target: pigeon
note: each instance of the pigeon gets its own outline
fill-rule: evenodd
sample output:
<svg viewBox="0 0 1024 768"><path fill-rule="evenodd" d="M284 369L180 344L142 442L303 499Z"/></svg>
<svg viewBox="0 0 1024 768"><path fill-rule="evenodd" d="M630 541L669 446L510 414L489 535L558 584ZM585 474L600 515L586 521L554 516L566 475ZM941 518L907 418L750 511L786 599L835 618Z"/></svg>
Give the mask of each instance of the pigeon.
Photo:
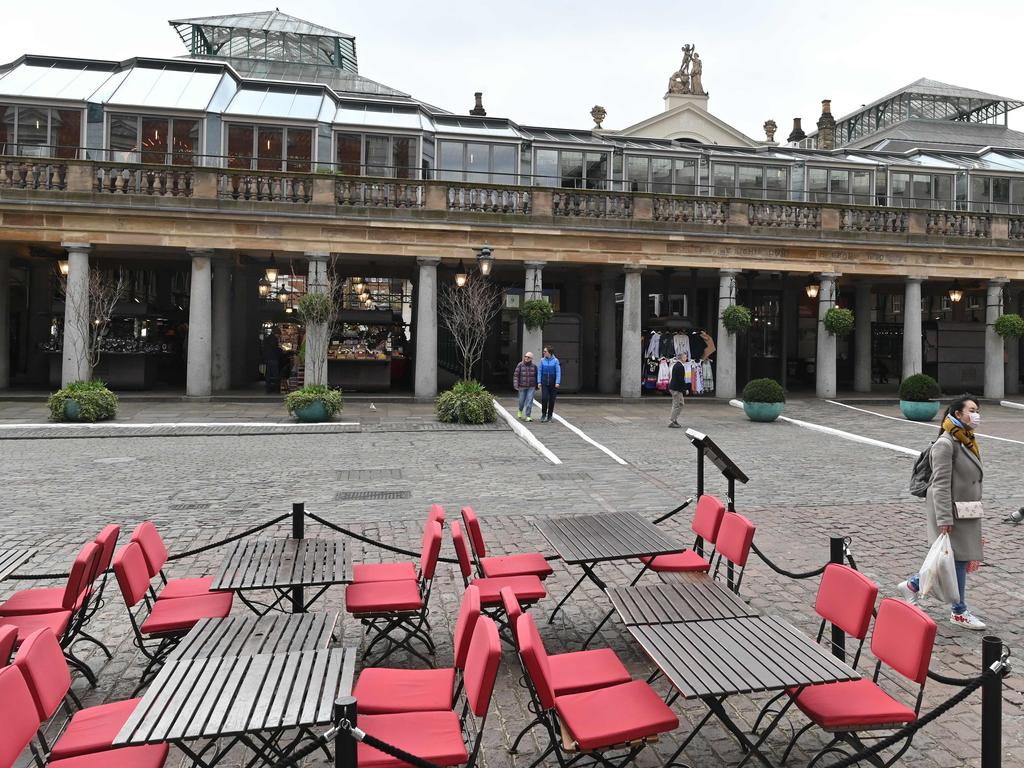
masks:
<svg viewBox="0 0 1024 768"><path fill-rule="evenodd" d="M374 404L371 402L369 409L371 411L375 411L377 410Z"/></svg>

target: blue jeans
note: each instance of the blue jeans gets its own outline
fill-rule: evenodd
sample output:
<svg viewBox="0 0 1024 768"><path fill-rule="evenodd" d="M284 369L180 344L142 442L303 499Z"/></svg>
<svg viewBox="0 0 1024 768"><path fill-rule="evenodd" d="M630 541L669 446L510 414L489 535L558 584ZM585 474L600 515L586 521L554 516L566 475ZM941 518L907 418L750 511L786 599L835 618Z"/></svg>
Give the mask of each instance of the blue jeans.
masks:
<svg viewBox="0 0 1024 768"><path fill-rule="evenodd" d="M531 416L536 387L530 387L528 388L523 388L518 391L518 410L525 413L523 414L528 417Z"/></svg>
<svg viewBox="0 0 1024 768"><path fill-rule="evenodd" d="M959 601L950 605L953 614L959 615L964 613L967 609L965 598L967 571L967 566L969 561L959 561L955 560L954 563L959 592ZM919 591L920 587L918 574L915 574L908 579L911 590L915 592Z"/></svg>

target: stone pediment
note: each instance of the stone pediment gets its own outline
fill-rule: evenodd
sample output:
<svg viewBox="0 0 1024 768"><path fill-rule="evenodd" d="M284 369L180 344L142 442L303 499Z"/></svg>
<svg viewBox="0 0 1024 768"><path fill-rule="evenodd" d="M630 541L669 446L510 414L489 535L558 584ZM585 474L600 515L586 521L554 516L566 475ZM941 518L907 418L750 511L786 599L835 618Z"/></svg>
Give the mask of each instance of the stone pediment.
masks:
<svg viewBox="0 0 1024 768"><path fill-rule="evenodd" d="M699 102L707 103L707 96L677 96L673 99L681 102L665 111L617 132L621 136L668 139L689 139L700 143L736 146L759 146L757 142L713 115L704 109Z"/></svg>

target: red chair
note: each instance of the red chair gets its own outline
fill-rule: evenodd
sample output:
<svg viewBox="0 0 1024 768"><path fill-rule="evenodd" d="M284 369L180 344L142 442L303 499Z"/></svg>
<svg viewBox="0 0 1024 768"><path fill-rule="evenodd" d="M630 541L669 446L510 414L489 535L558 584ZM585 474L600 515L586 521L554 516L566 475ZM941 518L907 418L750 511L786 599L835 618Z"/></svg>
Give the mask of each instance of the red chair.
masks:
<svg viewBox="0 0 1024 768"><path fill-rule="evenodd" d="M465 506L460 510L479 575L487 578L521 575L533 575L545 579L554 572L542 553L522 553L487 557L485 544L478 518L471 507Z"/></svg>
<svg viewBox="0 0 1024 768"><path fill-rule="evenodd" d="M429 599L441 547L442 531L440 522L431 521L424 539L420 562L420 571L416 580L377 581L353 583L346 587L346 611L361 621L368 631L375 633L362 654L365 660L377 644L386 640L388 645L385 651L366 666L377 666L399 648L403 648L432 667L434 662L411 645L414 638L422 642L431 656L435 653L435 647L426 630ZM400 630L404 633L399 639L394 636Z"/></svg>
<svg viewBox="0 0 1024 768"><path fill-rule="evenodd" d="M362 714L383 714L399 712L434 711L453 708L461 689L469 646L480 612L479 590L470 586L464 593L454 632L454 664L453 668L420 670L371 667L362 669L352 695L357 699L358 712Z"/></svg>
<svg viewBox="0 0 1024 768"><path fill-rule="evenodd" d="M7 626L0 622L0 668L7 666L10 662L17 638L17 629L13 627Z"/></svg>
<svg viewBox="0 0 1024 768"><path fill-rule="evenodd" d="M186 578L176 578L168 580L163 569L169 558L168 550L154 523L146 521L136 527L131 536L131 542L138 544L143 554L150 580L159 575L163 585L158 595L150 585L150 594L155 598L166 600L210 594L213 577L209 576Z"/></svg>
<svg viewBox="0 0 1024 768"><path fill-rule="evenodd" d="M714 555L714 550L722 521L726 511L725 506L717 497L705 494L698 499L691 528L696 537L693 547L681 552L664 555L640 557L641 561L651 570L657 572L709 572ZM704 546L710 544L710 551L705 557Z"/></svg>
<svg viewBox="0 0 1024 768"><path fill-rule="evenodd" d="M233 594L229 592L209 592L204 594L165 600L152 600L150 596L150 576L143 550L137 542L130 542L118 550L113 561L114 572L131 621L135 644L149 660L136 692L144 686L184 635L202 618L225 618L231 611ZM147 614L140 624L135 608L144 602Z"/></svg>
<svg viewBox="0 0 1024 768"><path fill-rule="evenodd" d="M369 715L360 717L358 725L366 734L441 766L476 766L501 655L501 646L496 625L488 617L480 617L474 629L467 656L465 670L464 702L459 716L454 707L441 711ZM405 768L406 763L377 750L361 741L358 745L358 765L362 768Z"/></svg>
<svg viewBox="0 0 1024 768"><path fill-rule="evenodd" d="M11 665L0 670L0 720L5 726L0 730L0 768L12 768L22 752L29 746L34 750L33 738L42 724L31 690L19 666ZM54 760L47 763L50 768L163 768L169 749L165 743L141 746L121 748Z"/></svg>
<svg viewBox="0 0 1024 768"><path fill-rule="evenodd" d="M81 578L80 574L74 573L75 565L79 563L87 544L80 552L72 566L72 570L64 587L47 587L23 589L18 591L0 605L0 617L41 614L81 608L92 591L92 580ZM94 566L100 573L103 569L102 556L102 546L97 554L98 559Z"/></svg>
<svg viewBox="0 0 1024 768"><path fill-rule="evenodd" d="M738 513L728 513L723 516L716 543L717 554L713 576L717 579L724 560L727 565L728 586L738 595L756 528L747 518Z"/></svg>
<svg viewBox="0 0 1024 768"><path fill-rule="evenodd" d="M417 579L416 564L410 560L401 562L373 563L361 563L353 565L353 583L365 582L413 580ZM429 510L422 541L426 541L430 531L430 523L435 521L444 525L446 515L442 506L438 504L432 504Z"/></svg>
<svg viewBox="0 0 1024 768"><path fill-rule="evenodd" d="M559 693L559 680L549 657L544 650L543 643L532 616L527 613L517 619L517 633L521 659L526 671L533 709L548 732L549 744L534 765L540 764L548 755L554 754L559 765L567 765L566 753L577 753L567 760L573 763L583 755L590 757L599 764L621 766L635 759L645 746L660 734L674 730L679 724L678 718L645 681L629 681L576 693ZM614 750L620 753L612 761L603 754Z"/></svg>
<svg viewBox="0 0 1024 768"><path fill-rule="evenodd" d="M847 754L840 744L846 743L854 753L864 748L863 741L857 736L858 732L899 729L916 721L919 715L937 627L934 621L917 607L893 598L885 598L880 603L872 632L871 649L877 660L872 678L812 686L803 689L795 698L796 705L811 721L795 734L782 757L783 763L802 734L817 725L834 737L809 763L809 768L829 753ZM918 686L915 705L913 709L894 698L880 687L879 679L883 664ZM889 767L909 749L913 737L911 734L896 754L882 764Z"/></svg>

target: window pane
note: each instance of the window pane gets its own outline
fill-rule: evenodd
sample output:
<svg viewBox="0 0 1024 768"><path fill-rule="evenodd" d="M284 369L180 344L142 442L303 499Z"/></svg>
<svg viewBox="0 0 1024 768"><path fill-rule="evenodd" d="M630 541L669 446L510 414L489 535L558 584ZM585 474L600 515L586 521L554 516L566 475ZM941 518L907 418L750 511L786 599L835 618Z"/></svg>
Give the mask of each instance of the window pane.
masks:
<svg viewBox="0 0 1024 768"><path fill-rule="evenodd" d="M788 173L786 168L769 167L765 169L765 183L766 191L765 195L767 199L780 200L787 198L788 184Z"/></svg>
<svg viewBox="0 0 1024 768"><path fill-rule="evenodd" d="M392 155L393 175L398 178L410 179L416 177L416 138L392 137Z"/></svg>
<svg viewBox="0 0 1024 768"><path fill-rule="evenodd" d="M228 168L251 169L254 130L251 126L237 125L229 125L227 139Z"/></svg>
<svg viewBox="0 0 1024 768"><path fill-rule="evenodd" d="M177 118L172 121L172 163L176 165L194 165L195 154L199 144L199 121Z"/></svg>
<svg viewBox="0 0 1024 768"><path fill-rule="evenodd" d="M53 142L56 146L55 156L62 158L74 158L81 143L81 122L82 114L80 110L60 110L54 109L52 113L53 126L52 124ZM4 143L1 138L0 143Z"/></svg>
<svg viewBox="0 0 1024 768"><path fill-rule="evenodd" d="M344 174L359 176L361 173L361 136L357 134L346 134L338 133L337 138L337 156L338 170Z"/></svg>
<svg viewBox="0 0 1024 768"><path fill-rule="evenodd" d="M936 206L942 208L952 208L953 192L953 177L948 175L935 175L934 180Z"/></svg>
<svg viewBox="0 0 1024 768"><path fill-rule="evenodd" d="M457 181L464 181L464 147L462 143L443 141L439 143L438 177L440 180Z"/></svg>
<svg viewBox="0 0 1024 768"><path fill-rule="evenodd" d="M274 171L282 171L283 141L283 129L260 126L258 130L257 141L257 170Z"/></svg>
<svg viewBox="0 0 1024 768"><path fill-rule="evenodd" d="M664 158L651 158L651 169L652 191L658 194L672 194L672 160Z"/></svg>
<svg viewBox="0 0 1024 768"><path fill-rule="evenodd" d="M15 148L10 146L14 139L16 112L16 107L12 105L0 105L0 154L15 154Z"/></svg>
<svg viewBox="0 0 1024 768"><path fill-rule="evenodd" d="M740 165L738 170L739 196L749 198L761 198L763 194L763 168L760 166L750 166Z"/></svg>
<svg viewBox="0 0 1024 768"><path fill-rule="evenodd" d="M608 157L607 153L587 153L585 156L586 172L586 187L592 189L605 189L608 175Z"/></svg>
<svg viewBox="0 0 1024 768"><path fill-rule="evenodd" d="M849 196L850 172L846 170L838 170L834 169L830 171L829 186L830 198L830 202L849 203Z"/></svg>
<svg viewBox="0 0 1024 768"><path fill-rule="evenodd" d="M508 145L492 145L492 182L503 184L516 184L516 159L517 147Z"/></svg>
<svg viewBox="0 0 1024 768"><path fill-rule="evenodd" d="M626 161L626 177L630 191L645 192L649 191L649 158L634 156L627 156Z"/></svg>
<svg viewBox="0 0 1024 768"><path fill-rule="evenodd" d="M928 208L932 207L932 179L931 175L913 174L913 185L912 189L915 207L924 207Z"/></svg>
<svg viewBox="0 0 1024 768"><path fill-rule="evenodd" d="M891 200L890 205L898 207L912 205L910 198L910 175L906 173L891 173Z"/></svg>
<svg viewBox="0 0 1024 768"><path fill-rule="evenodd" d="M287 135L287 170L295 172L307 172L311 171L312 147L312 131L308 129L289 128Z"/></svg>
<svg viewBox="0 0 1024 768"><path fill-rule="evenodd" d="M469 143L466 148L466 180L473 183L486 183L489 179L489 166L490 164L489 145L476 143Z"/></svg>
<svg viewBox="0 0 1024 768"><path fill-rule="evenodd" d="M1011 187L1011 203L1012 207L1011 212L1017 214L1024 212L1024 179L1013 179Z"/></svg>
<svg viewBox="0 0 1024 768"><path fill-rule="evenodd" d="M970 188L971 210L978 211L987 211L989 208L991 193L990 179L986 177L972 176L970 180Z"/></svg>
<svg viewBox="0 0 1024 768"><path fill-rule="evenodd" d="M687 159L685 160L676 160L674 167L675 172L674 185L674 190L675 194L691 195L697 194L696 187L696 160Z"/></svg>
<svg viewBox="0 0 1024 768"><path fill-rule="evenodd" d="M535 153L535 164L534 171L536 184L546 186L558 186L559 182L558 173L558 152L554 150L537 150Z"/></svg>
<svg viewBox="0 0 1024 768"><path fill-rule="evenodd" d="M567 187L578 188L583 186L583 152L568 152L564 151L560 153L560 186Z"/></svg>
<svg viewBox="0 0 1024 768"><path fill-rule="evenodd" d="M735 195L735 166L731 165L725 165L716 163L713 167L713 193L717 196L731 196Z"/></svg>
<svg viewBox="0 0 1024 768"><path fill-rule="evenodd" d="M18 114L18 140L20 153L36 156L45 154L48 134L48 109L42 108L22 106Z"/></svg>
<svg viewBox="0 0 1024 768"><path fill-rule="evenodd" d="M871 204L871 175L869 171L855 171L852 175L852 181L853 203L860 205L867 205Z"/></svg>
<svg viewBox="0 0 1024 768"><path fill-rule="evenodd" d="M152 164L165 164L168 144L168 120L158 118L144 118L142 121L141 162Z"/></svg>
<svg viewBox="0 0 1024 768"><path fill-rule="evenodd" d="M390 176L391 169L389 164L390 152L390 138L386 136L372 135L365 135L364 140L364 164L365 174L369 176L385 177Z"/></svg>
<svg viewBox="0 0 1024 768"><path fill-rule="evenodd" d="M808 201L813 202L827 202L828 197L827 192L827 170L819 168L808 168Z"/></svg>
<svg viewBox="0 0 1024 768"><path fill-rule="evenodd" d="M112 115L110 119L110 134L109 147L112 152L112 160L119 162L138 162L137 151L139 147L138 130L138 120L135 116L121 115Z"/></svg>
<svg viewBox="0 0 1024 768"><path fill-rule="evenodd" d="M992 179L992 188L993 212L1006 212L1009 201L1009 179L1004 177Z"/></svg>

